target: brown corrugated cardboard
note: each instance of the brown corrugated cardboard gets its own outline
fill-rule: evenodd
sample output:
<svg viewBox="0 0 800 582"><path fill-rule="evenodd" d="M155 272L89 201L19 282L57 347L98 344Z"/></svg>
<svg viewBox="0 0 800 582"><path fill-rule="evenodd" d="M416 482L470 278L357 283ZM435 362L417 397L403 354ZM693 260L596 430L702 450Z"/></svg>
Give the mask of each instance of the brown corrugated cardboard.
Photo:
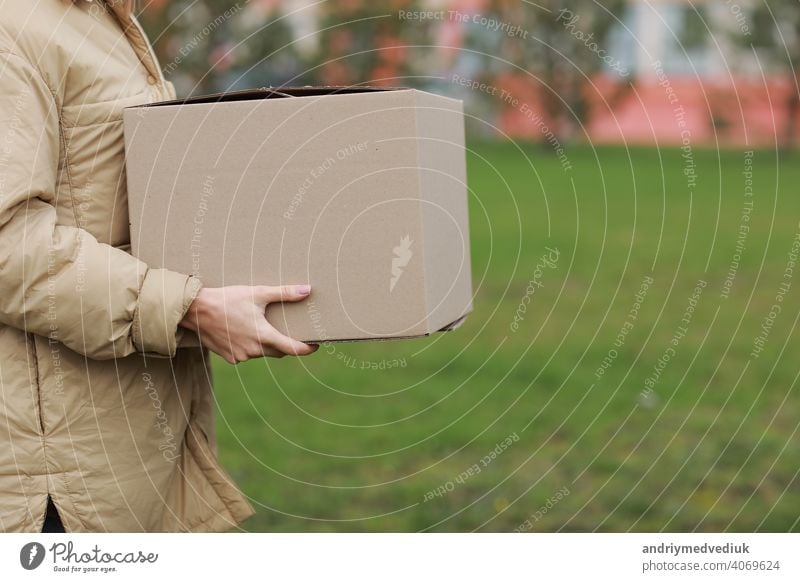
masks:
<svg viewBox="0 0 800 582"><path fill-rule="evenodd" d="M303 341L359 340L417 336L454 327L471 309L471 285L462 102L411 89L341 88L267 88L129 108L124 113L129 209L133 253L152 266L194 274L208 286L310 283L313 295L301 303L269 305L266 318L280 331Z"/></svg>

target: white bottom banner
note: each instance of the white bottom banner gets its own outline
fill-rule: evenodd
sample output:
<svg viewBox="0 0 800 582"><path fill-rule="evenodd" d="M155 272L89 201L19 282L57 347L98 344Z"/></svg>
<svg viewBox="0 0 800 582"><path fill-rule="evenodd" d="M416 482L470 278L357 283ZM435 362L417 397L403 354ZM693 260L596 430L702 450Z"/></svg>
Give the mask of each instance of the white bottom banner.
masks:
<svg viewBox="0 0 800 582"><path fill-rule="evenodd" d="M8 534L0 535L0 574L3 580L91 579L116 581L194 575L204 580L219 578L237 581L254 575L260 580L392 581L427 580L597 580L717 580L800 581L798 562L800 534L536 534Z"/></svg>

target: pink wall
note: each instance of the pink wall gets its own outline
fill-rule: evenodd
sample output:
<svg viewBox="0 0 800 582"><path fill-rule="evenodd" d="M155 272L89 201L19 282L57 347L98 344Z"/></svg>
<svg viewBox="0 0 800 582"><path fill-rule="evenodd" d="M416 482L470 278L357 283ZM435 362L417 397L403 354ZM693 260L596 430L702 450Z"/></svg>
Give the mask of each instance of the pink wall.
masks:
<svg viewBox="0 0 800 582"><path fill-rule="evenodd" d="M693 145L749 146L773 146L784 142L788 120L788 104L795 87L787 77L772 77L765 80L749 78L705 78L670 76L667 82L652 78L638 80L632 88L621 85L608 75L597 75L586 88L589 110L582 137L598 143L612 143L680 145L687 137ZM498 125L507 133L521 137L536 137L540 130L521 110L506 106L498 113ZM498 80L498 84L507 87L536 109L538 88L528 79L508 78ZM798 135L800 127L796 120L793 134Z"/></svg>

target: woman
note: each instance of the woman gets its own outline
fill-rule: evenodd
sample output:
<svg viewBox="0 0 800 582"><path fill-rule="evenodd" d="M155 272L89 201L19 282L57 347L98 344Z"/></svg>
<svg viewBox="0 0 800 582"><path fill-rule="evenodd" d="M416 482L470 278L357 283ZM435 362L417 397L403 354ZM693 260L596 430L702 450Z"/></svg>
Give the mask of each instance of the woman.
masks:
<svg viewBox="0 0 800 582"><path fill-rule="evenodd" d="M123 107L174 98L174 89L165 79L127 0L0 0L0 355L0 531L30 532L47 531L224 531L244 521L254 510L217 463L208 347L232 363L263 355L305 355L315 349L277 333L264 319L264 308L269 302L302 300L310 291L305 286L203 288L196 278L163 269L152 269L130 255L121 116ZM179 347L187 330L198 332L205 348Z"/></svg>

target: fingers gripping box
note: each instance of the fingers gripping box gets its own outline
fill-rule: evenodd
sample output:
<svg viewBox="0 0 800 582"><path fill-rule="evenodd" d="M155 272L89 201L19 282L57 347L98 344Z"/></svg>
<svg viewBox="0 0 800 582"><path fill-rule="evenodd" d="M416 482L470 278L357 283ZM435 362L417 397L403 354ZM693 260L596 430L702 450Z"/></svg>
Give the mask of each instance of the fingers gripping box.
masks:
<svg viewBox="0 0 800 582"><path fill-rule="evenodd" d="M306 87L250 90L128 108L124 113L127 179L132 253L152 267L162 267L197 276L206 286L311 284L312 296L300 303L271 304L267 309L268 321L285 334L304 341L364 340L420 336L455 327L470 312L472 298L462 102L412 89Z"/></svg>

